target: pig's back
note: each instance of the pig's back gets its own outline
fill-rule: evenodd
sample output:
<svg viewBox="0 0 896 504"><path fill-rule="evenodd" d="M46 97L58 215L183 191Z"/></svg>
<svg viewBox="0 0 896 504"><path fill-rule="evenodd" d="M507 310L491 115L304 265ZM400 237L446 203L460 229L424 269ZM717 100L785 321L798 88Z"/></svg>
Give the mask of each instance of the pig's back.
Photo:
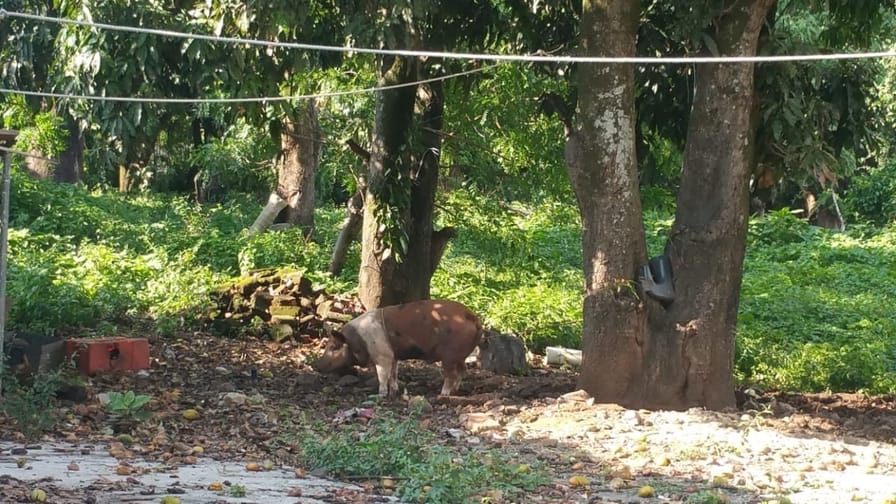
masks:
<svg viewBox="0 0 896 504"><path fill-rule="evenodd" d="M480 328L478 317L463 304L450 300L424 300L383 308L385 324L396 357L400 359L422 359L430 361L437 361L461 353L466 357L478 343Z"/></svg>

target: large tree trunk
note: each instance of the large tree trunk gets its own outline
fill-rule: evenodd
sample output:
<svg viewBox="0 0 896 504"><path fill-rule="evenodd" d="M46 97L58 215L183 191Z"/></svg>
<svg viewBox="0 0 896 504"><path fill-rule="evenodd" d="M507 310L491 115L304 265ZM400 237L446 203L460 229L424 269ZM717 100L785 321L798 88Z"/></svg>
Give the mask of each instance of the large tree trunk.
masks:
<svg viewBox="0 0 896 504"><path fill-rule="evenodd" d="M671 257L676 292L674 301L664 305L640 294L640 302L631 294L637 268L646 261L637 195L637 180L634 174L634 132L631 98L631 70L617 67L587 67L581 70L579 129L571 135L567 147L568 164L582 214L586 285L584 308L582 387L602 402L614 402L628 407L682 409L698 405L717 410L734 405L732 373L734 333L744 252L748 209L748 183L752 162L753 64L715 64L697 66L695 99L690 119L676 217L665 252ZM605 48L604 54L629 55L633 53L638 3L631 0L618 0L597 6L586 2L583 14L583 38L587 46ZM760 28L774 0L730 1L715 24L718 50L725 55L755 55ZM596 160L591 170L582 170L588 160ZM599 146L584 145L583 139L594 139Z"/></svg>
<svg viewBox="0 0 896 504"><path fill-rule="evenodd" d="M632 65L580 65L578 90L579 108L575 130L568 135L566 150L567 167L581 215L585 286L583 309L583 365L579 385L601 402L627 402L628 390L642 369L642 348L646 327L646 310L639 298L634 283L639 268L646 260L646 248L642 225L635 148L635 125ZM588 55L613 56L630 56L634 54L640 3L636 0L613 0L608 2L585 2L582 18L582 43Z"/></svg>
<svg viewBox="0 0 896 504"><path fill-rule="evenodd" d="M689 125L675 219L666 248L675 274L676 300L666 309L652 312L650 345L645 348L648 364L640 381L634 384L631 397L642 397L649 406L682 408L697 406L718 409L734 406L733 361L734 339L749 211L749 179L754 163L754 64L698 64L696 71L696 90ZM774 0L737 1L729 0L715 23L717 48L722 55L753 55L757 53L759 35Z"/></svg>
<svg viewBox="0 0 896 504"><path fill-rule="evenodd" d="M410 165L409 152L410 132L412 127L416 86L407 86L381 91L376 95L374 125L364 206L364 221L362 229L362 250L359 277L359 297L367 309L401 303L408 289L407 279L398 274L397 254L404 254L402 241L407 228ZM417 78L418 60L411 58L386 56L381 59L379 85L386 86L411 82Z"/></svg>
<svg viewBox="0 0 896 504"><path fill-rule="evenodd" d="M368 187L365 201L359 295L367 309L429 298L431 277L448 241L454 234L454 228L433 232L434 203L438 177L443 108L443 92L440 83L432 83L425 87L402 88L383 92L377 102L373 147L369 164ZM417 78L419 61L395 59L384 63L383 85L409 82ZM411 143L411 128L420 129L419 143ZM420 116L419 122L414 121L415 102ZM384 224L381 218L387 215L391 221ZM387 258L383 252L388 248L393 248ZM384 239L383 231L390 234ZM400 244L403 238L407 247Z"/></svg>
<svg viewBox="0 0 896 504"><path fill-rule="evenodd" d="M304 107L297 108L292 116L288 116L283 119L280 137L281 149L278 159L278 193L287 201L286 216L286 223L300 226L309 234L313 227L315 197L315 175L321 151L321 136L315 102L307 99Z"/></svg>

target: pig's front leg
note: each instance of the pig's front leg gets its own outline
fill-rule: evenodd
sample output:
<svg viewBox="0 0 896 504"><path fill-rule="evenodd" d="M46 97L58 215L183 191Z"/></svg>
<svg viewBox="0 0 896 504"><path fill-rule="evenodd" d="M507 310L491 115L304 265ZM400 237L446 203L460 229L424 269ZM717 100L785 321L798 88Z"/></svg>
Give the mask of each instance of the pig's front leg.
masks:
<svg viewBox="0 0 896 504"><path fill-rule="evenodd" d="M379 387L378 392L381 397L390 397L390 390L392 382L392 372L394 360L392 364L381 364L379 363L375 365Z"/></svg>
<svg viewBox="0 0 896 504"><path fill-rule="evenodd" d="M390 396L398 396L399 392L399 384L397 376L398 374L398 360L394 359L392 364L390 377L389 388L389 392Z"/></svg>

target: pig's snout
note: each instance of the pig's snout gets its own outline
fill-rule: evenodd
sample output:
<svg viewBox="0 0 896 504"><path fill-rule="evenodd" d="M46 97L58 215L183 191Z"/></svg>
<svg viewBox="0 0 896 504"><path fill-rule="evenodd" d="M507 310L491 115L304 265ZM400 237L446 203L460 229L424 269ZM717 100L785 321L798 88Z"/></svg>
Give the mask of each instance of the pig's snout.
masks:
<svg viewBox="0 0 896 504"><path fill-rule="evenodd" d="M321 373L344 372L350 369L354 364L353 356L346 344L331 343L330 342L325 349L321 356L314 360L311 364L312 369Z"/></svg>

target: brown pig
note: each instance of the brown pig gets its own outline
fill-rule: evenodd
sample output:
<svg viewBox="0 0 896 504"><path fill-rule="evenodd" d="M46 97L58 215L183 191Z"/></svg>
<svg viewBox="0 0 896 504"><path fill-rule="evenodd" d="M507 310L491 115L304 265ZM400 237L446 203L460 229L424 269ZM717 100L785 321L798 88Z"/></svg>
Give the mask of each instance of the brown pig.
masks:
<svg viewBox="0 0 896 504"><path fill-rule="evenodd" d="M479 317L461 303L448 300L424 300L372 310L345 324L340 331L334 331L322 356L313 363L312 367L319 372L330 372L344 370L354 365L375 367L381 396L394 397L398 392L397 366L398 360L421 359L431 362L442 361L444 380L441 395L451 395L456 391L465 369L465 359L480 343L483 332Z"/></svg>

